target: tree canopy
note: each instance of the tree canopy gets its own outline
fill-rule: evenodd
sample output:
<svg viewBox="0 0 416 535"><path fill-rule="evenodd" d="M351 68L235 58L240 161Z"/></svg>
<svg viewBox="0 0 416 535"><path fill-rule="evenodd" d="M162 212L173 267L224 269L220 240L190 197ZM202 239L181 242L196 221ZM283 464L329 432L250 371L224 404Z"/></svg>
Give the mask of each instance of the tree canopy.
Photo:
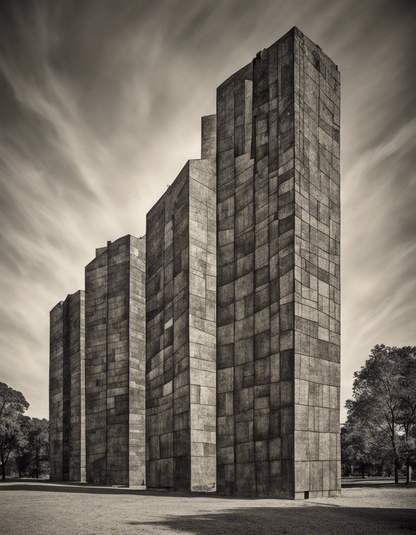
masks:
<svg viewBox="0 0 416 535"><path fill-rule="evenodd" d="M28 446L27 450L30 456L30 459L33 466L35 477L38 478L40 471L40 466L41 462L49 459L49 422L45 419L32 418L29 424L28 435Z"/></svg>
<svg viewBox="0 0 416 535"><path fill-rule="evenodd" d="M416 347L405 346L401 348L378 345L372 349L369 358L361 369L354 373L353 398L347 401L348 415L343 438L343 453L345 458L352 454L352 448L356 450L355 457L362 463L369 462L369 459L389 457L394 461L395 481L398 482L398 470L403 463L410 465L410 461L416 452Z"/></svg>
<svg viewBox="0 0 416 535"><path fill-rule="evenodd" d="M22 429L22 421L23 413L29 406L29 405L22 393L8 386L7 384L0 382L0 460L2 464L2 478L5 479L5 469L11 453L19 447L25 439Z"/></svg>
<svg viewBox="0 0 416 535"><path fill-rule="evenodd" d="M6 478L6 466L8 466L8 471L17 469L19 476L26 475L38 477L42 473L49 472L49 422L45 419L32 418L23 414L29 405L22 393L0 382L0 461L2 468L2 479Z"/></svg>

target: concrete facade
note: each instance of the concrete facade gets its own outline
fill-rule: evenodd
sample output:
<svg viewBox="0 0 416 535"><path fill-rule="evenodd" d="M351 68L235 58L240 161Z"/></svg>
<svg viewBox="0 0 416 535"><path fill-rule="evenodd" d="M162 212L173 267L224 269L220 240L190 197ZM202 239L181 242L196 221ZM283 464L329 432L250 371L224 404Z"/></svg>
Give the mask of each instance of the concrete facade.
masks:
<svg viewBox="0 0 416 535"><path fill-rule="evenodd" d="M97 250L97 256L86 268L85 274L86 290L86 375L85 387L86 403L86 470L87 482L102 484L141 485L145 483L145 435L144 431L145 405L145 367L144 316L145 288L144 284L145 240L128 235Z"/></svg>
<svg viewBox="0 0 416 535"><path fill-rule="evenodd" d="M255 59L220 86L217 95L218 147L217 161L218 191L218 360L217 391L218 491L227 494L297 498L334 495L340 491L339 411L340 359L340 323L339 232L340 214L339 129L340 90L338 70L329 58L295 27L275 44L259 53Z"/></svg>
<svg viewBox="0 0 416 535"><path fill-rule="evenodd" d="M85 392L84 388L85 372L85 296L83 291L79 291L74 294L68 295L65 301L59 303L50 311L50 460L51 472L50 476L52 480L85 481Z"/></svg>
<svg viewBox="0 0 416 535"><path fill-rule="evenodd" d="M216 213L215 134L216 127L215 116L203 118L203 134L202 153L206 158L199 160L190 160L167 191L147 215L147 264L146 308L147 328L146 334L147 352L146 375L147 463L147 486L154 487L183 488L189 490L215 490L216 486L216 250Z"/></svg>

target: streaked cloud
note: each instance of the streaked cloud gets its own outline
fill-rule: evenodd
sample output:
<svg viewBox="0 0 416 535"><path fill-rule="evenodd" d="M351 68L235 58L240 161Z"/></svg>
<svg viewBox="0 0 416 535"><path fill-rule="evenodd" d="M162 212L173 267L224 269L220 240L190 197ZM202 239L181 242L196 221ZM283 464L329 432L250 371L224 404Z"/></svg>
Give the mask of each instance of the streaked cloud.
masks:
<svg viewBox="0 0 416 535"><path fill-rule="evenodd" d="M416 129L416 118L409 117L396 132L387 131L379 143L362 152L344 175L343 200L343 225L342 238L343 272L342 282L343 294L343 382L348 388L353 373L363 361L368 349L379 343L398 346L415 344L416 319L416 220L414 207L416 202L416 155L414 149L414 141Z"/></svg>
<svg viewBox="0 0 416 535"><path fill-rule="evenodd" d="M200 148L200 116L215 112L215 87L296 24L338 64L342 75L342 171L343 383L342 400L349 396L353 371L361 366L375 343L399 345L415 343L415 170L414 137L416 124L415 87L415 8L408 2L338 0L292 1L203 0L199 1L93 0L73 2L58 0L30 3L14 0L0 6L0 280L0 336L3 352L0 362L0 379L23 391L31 405L30 415L47 416L49 310L67 295L83 287L84 267L93 257L95 248L128 233L141 236L145 231L145 216L188 159L198 157Z"/></svg>

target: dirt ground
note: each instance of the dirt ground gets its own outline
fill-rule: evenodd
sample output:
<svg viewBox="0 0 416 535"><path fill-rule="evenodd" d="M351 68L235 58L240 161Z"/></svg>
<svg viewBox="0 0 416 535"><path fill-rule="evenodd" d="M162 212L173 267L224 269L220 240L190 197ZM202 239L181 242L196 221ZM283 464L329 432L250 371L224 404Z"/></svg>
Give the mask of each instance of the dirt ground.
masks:
<svg viewBox="0 0 416 535"><path fill-rule="evenodd" d="M266 535L283 534L294 535L327 534L336 535L403 534L416 532L416 484L394 486L390 480L350 480L343 480L343 489L341 498L321 498L295 502L285 500L228 498L219 496L149 491L135 489L94 487L85 485L57 484L48 481L12 480L0 483L0 535L109 535L140 534L158 535L175 534L212 535L219 534Z"/></svg>

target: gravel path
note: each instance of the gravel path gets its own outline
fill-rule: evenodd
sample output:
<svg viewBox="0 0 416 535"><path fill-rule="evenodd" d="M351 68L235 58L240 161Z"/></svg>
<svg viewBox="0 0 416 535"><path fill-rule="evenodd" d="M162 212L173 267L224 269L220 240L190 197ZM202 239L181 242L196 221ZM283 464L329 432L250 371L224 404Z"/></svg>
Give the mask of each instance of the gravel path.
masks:
<svg viewBox="0 0 416 535"><path fill-rule="evenodd" d="M416 533L416 485L407 486L403 484L395 486L388 482L350 481L345 484L341 498L314 499L296 502L287 500L227 498L210 495L193 495L169 492L154 492L131 489L92 487L29 481L8 481L0 483L0 535L102 535L147 534L151 535L182 534L205 535L225 534L260 535L288 534L293 535L325 534L338 535Z"/></svg>

